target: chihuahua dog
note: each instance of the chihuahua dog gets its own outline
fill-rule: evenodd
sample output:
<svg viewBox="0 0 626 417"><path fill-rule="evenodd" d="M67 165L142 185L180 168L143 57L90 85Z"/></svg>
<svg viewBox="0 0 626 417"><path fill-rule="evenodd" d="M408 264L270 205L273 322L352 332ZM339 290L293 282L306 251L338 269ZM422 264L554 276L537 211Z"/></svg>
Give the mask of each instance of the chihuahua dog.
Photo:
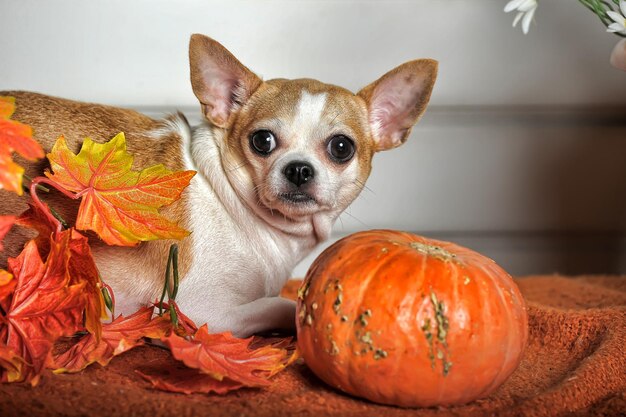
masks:
<svg viewBox="0 0 626 417"><path fill-rule="evenodd" d="M264 81L243 65L219 43L198 33L191 37L189 50L191 83L206 120L202 126L192 127L180 113L158 121L133 111L106 106L76 102L28 92L0 92L16 98L16 111L12 118L33 127L35 137L48 153L59 136L64 135L71 149L77 153L85 136L104 143L120 131L126 134L128 151L134 156L134 170L162 163L170 170L194 170L198 172L179 200L163 212L193 233L179 243L181 280L177 301L182 311L198 324L207 323L211 332L231 331L235 336L246 336L260 331L295 327L295 302L277 296L296 264L329 235L334 221L361 191L369 175L373 153L403 145L428 103L437 73L437 61L427 59L411 61L397 67L356 93L311 79L276 79ZM117 312L128 314L158 298L162 288L169 241L150 241L131 248L106 246L95 238L89 238L101 276L113 289L117 299ZM6 266L7 256L16 256L31 236L29 231L15 226L5 241L6 253L0 259L0 266ZM0 214L18 213L26 208L27 198L4 192L0 202ZM70 221L76 216L76 203L50 193L42 197ZM30 177L40 176L48 166L46 162L32 163L19 159Z"/></svg>

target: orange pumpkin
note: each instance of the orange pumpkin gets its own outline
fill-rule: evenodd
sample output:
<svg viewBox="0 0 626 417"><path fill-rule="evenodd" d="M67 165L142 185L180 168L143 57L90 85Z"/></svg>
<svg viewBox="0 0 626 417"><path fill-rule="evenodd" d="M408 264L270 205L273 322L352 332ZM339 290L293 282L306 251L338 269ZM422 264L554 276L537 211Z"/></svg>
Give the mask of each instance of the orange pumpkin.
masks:
<svg viewBox="0 0 626 417"><path fill-rule="evenodd" d="M512 278L490 259L458 245L391 230L374 230L354 234L337 242L327 249L315 260L298 292L297 318L298 346L308 366L326 383L348 393L381 403L410 407L461 404L488 395L501 385L519 364L528 334L526 308L522 297Z"/></svg>

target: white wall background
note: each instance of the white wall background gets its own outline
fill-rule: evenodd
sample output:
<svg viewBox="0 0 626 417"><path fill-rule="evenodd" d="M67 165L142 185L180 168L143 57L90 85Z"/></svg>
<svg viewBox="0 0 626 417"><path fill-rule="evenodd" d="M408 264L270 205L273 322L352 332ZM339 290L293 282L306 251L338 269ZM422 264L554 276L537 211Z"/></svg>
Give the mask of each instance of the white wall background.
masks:
<svg viewBox="0 0 626 417"><path fill-rule="evenodd" d="M197 116L196 103L188 81L187 44L190 33L202 32L220 41L252 69L267 79L278 77L311 77L357 90L396 65L417 57L431 57L440 60L440 73L430 109L404 148L377 156L368 188L336 226L337 237L359 229L381 227L404 229L457 241L490 255L513 273L558 272L626 272L626 74L608 66L608 56L618 38L605 32L599 20L574 0L541 0L529 36L510 27L514 15L501 12L507 0L319 1L290 0L274 1L186 1L146 0L77 1L0 0L0 89L26 89L81 100L139 108L153 115L176 107ZM295 273L304 273L306 261Z"/></svg>
<svg viewBox="0 0 626 417"><path fill-rule="evenodd" d="M198 32L210 35L224 44L245 63L266 78L306 76L357 89L397 64L419 57L434 57L442 62L439 83L433 97L433 105L602 104L625 104L626 84L623 74L606 65L609 54L617 38L605 32L600 22L575 0L541 0L534 24L528 37L510 27L514 15L501 12L507 0L440 0L380 1L230 0L131 0L84 1L78 0L0 0L0 51L0 86L42 91L74 98L123 105L190 105L195 103L187 78L187 44L190 33Z"/></svg>

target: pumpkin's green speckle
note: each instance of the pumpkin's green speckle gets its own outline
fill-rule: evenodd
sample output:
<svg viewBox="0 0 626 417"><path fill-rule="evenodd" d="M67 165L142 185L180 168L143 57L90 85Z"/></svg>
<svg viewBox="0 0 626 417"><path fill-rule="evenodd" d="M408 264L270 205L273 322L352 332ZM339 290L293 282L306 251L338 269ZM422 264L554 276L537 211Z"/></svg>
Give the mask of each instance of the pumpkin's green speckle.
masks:
<svg viewBox="0 0 626 417"><path fill-rule="evenodd" d="M383 359L388 357L388 354L385 350L381 349L376 349L375 353L374 354L374 359L377 360Z"/></svg>

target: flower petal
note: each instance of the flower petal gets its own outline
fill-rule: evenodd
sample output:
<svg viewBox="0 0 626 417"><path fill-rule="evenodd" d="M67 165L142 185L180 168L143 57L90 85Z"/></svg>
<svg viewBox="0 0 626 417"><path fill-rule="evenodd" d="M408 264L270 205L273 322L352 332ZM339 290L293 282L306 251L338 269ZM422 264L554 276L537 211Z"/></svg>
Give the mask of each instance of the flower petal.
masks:
<svg viewBox="0 0 626 417"><path fill-rule="evenodd" d="M624 26L624 21L626 20L623 16L616 12L612 11L607 11L607 15L615 22L621 25L622 26Z"/></svg>
<svg viewBox="0 0 626 417"><path fill-rule="evenodd" d="M619 5L621 11L624 16L626 16L626 0L620 0Z"/></svg>
<svg viewBox="0 0 626 417"><path fill-rule="evenodd" d="M507 13L517 9L520 5L524 3L527 0L511 0L505 5L504 12Z"/></svg>
<svg viewBox="0 0 626 417"><path fill-rule="evenodd" d="M522 21L522 29L524 34L528 34L529 30L530 24L532 20L536 9L531 9L530 11L526 13Z"/></svg>
<svg viewBox="0 0 626 417"><path fill-rule="evenodd" d="M519 11L514 19L512 26L515 27L520 20L524 15L524 13Z"/></svg>
<svg viewBox="0 0 626 417"><path fill-rule="evenodd" d="M617 23L613 23L607 27L607 32L618 33L622 33L626 34L626 28L623 26Z"/></svg>
<svg viewBox="0 0 626 417"><path fill-rule="evenodd" d="M528 12L532 10L537 8L538 5L536 0L526 0L523 4L518 7L518 10L524 12Z"/></svg>

